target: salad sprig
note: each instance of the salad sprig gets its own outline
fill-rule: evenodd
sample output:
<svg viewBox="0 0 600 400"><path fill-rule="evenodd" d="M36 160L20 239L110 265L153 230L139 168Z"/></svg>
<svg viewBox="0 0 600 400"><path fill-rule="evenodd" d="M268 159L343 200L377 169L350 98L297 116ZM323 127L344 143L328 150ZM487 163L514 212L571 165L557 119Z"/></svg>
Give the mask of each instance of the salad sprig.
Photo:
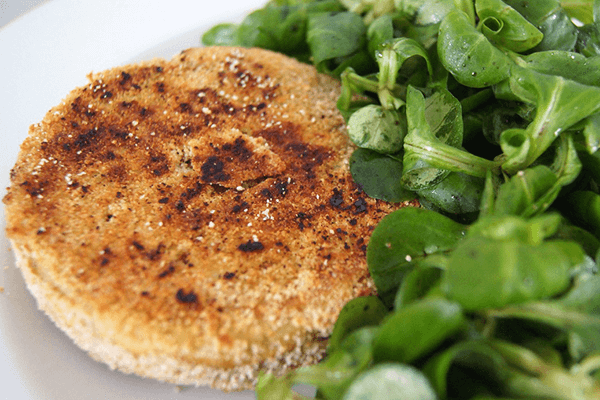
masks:
<svg viewBox="0 0 600 400"><path fill-rule="evenodd" d="M384 399L389 400L510 399L592 400L600 398L600 87L600 0L272 0L237 24L220 24L203 35L205 45L257 46L285 53L340 79L342 90L337 106L347 121L349 138L358 146L349 163L354 180L369 196L391 202L418 199L422 207L402 208L385 217L372 233L367 250L367 263L379 295L354 299L341 311L330 338L326 356L320 364L298 368L279 377L263 373L255 390L259 399L307 399L293 389L298 383L316 387L316 398L331 400Z"/></svg>

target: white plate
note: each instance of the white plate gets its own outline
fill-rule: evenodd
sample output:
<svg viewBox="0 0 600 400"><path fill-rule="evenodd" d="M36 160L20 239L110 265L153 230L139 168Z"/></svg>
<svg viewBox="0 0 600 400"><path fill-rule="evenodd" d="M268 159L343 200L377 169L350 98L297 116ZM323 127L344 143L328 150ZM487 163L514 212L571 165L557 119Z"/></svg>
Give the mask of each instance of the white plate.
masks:
<svg viewBox="0 0 600 400"><path fill-rule="evenodd" d="M199 45L199 38L202 32L219 22L239 21L248 12L263 5L267 0L164 0L53 0L31 11L0 30L0 184L2 197L9 182L9 172L15 162L20 144L26 137L29 125L37 122L73 88L86 83L86 75L92 71L99 71L134 61L160 56L169 58L185 48ZM227 394L205 388L194 388L178 391L175 386L112 371L102 364L95 362L80 350L37 309L35 302L26 289L4 233L5 221L0 212L0 286L3 290L0 294L0 399L78 400L93 399L253 399L253 392Z"/></svg>

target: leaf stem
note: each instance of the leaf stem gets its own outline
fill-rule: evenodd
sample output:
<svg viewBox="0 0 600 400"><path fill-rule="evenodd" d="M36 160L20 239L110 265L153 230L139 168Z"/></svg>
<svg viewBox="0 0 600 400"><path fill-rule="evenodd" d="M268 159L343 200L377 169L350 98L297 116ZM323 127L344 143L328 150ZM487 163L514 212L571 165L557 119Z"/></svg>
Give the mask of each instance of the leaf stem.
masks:
<svg viewBox="0 0 600 400"><path fill-rule="evenodd" d="M423 140L419 140L419 143L405 142L404 146L405 150L405 154L412 152L418 155L422 160L427 162L437 168L457 172L462 172L468 175L485 178L489 170L494 171L500 168L501 163L496 161L491 161L474 155L457 148L441 143L433 143Z"/></svg>

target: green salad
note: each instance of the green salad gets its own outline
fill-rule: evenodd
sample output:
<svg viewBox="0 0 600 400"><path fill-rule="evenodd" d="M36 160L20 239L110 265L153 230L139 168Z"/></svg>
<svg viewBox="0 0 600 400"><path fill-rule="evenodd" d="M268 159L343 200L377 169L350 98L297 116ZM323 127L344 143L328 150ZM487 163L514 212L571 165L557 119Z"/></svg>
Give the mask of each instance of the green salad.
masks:
<svg viewBox="0 0 600 400"><path fill-rule="evenodd" d="M298 383L316 387L316 399L339 400L529 399L600 400L600 62L600 0L320 0L273 0L238 23L217 25L202 36L204 45L233 45L271 49L315 65L319 71L338 77L343 89L337 105L347 122L349 137L358 147L350 159L351 175L367 195L393 203L418 198L422 208L402 208L384 218L374 230L367 249L368 266L379 296L358 298L345 305L330 336L326 358L317 365L298 368L281 377L262 374L256 389L258 399L306 399L293 389Z"/></svg>

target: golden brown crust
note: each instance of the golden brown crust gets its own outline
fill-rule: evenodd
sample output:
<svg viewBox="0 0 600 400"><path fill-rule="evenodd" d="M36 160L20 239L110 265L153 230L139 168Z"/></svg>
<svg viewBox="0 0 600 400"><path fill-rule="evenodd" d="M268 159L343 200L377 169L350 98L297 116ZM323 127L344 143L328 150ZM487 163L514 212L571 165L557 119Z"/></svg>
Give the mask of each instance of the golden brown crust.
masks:
<svg viewBox="0 0 600 400"><path fill-rule="evenodd" d="M90 85L75 90L30 131L11 175L11 186L6 197L7 233L17 252L27 281L43 309L82 347L114 368L181 384L207 384L231 391L251 387L260 368L276 370L312 361L319 356L339 310L349 299L373 292L364 259L369 234L381 217L397 207L368 198L353 184L346 165L352 148L345 135L343 120L334 107L339 91L337 81L316 73L314 68L266 50L230 48L188 49L170 61L159 60L117 68L90 76Z"/></svg>

